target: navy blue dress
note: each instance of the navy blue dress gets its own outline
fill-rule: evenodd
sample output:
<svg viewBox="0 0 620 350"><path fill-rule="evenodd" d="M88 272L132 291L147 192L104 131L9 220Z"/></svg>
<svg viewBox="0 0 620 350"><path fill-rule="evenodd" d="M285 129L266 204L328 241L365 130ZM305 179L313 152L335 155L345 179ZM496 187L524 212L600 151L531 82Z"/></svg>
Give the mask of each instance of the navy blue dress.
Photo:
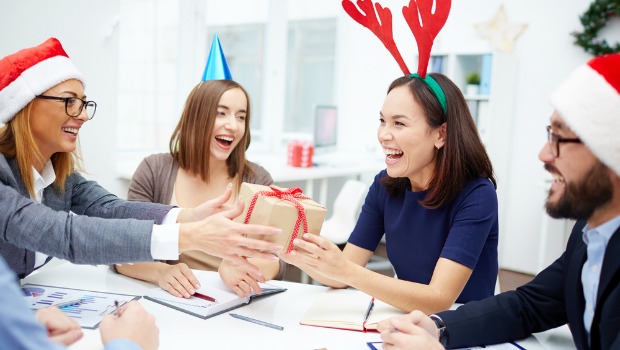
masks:
<svg viewBox="0 0 620 350"><path fill-rule="evenodd" d="M467 183L459 195L450 204L438 209L426 209L418 203L426 196L426 191L414 192L409 188L403 196L391 197L378 180L387 175L385 170L378 174L370 188L357 223L349 239L349 243L374 252L385 232L387 254L399 279L425 284L429 284L438 259L442 257L456 262L472 269L472 274L456 302L463 303L474 300L480 300L493 295L498 271L498 205L496 192L493 185L489 179L480 177Z"/></svg>

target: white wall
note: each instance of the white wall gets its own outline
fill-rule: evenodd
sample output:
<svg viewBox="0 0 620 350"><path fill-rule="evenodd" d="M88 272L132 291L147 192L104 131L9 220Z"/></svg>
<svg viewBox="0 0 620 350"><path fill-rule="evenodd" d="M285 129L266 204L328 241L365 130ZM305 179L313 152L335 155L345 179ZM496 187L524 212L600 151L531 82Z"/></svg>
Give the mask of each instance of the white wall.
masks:
<svg viewBox="0 0 620 350"><path fill-rule="evenodd" d="M117 71L118 49L117 18L118 19L119 0L93 1L70 0L48 1L22 0L18 1L3 1L0 5L0 58L24 48L38 45L50 37L57 37L61 42L65 50L86 78L86 95L98 104L96 116L80 130L80 139L88 177L98 181L109 190L117 193L116 168L116 131L118 75Z"/></svg>

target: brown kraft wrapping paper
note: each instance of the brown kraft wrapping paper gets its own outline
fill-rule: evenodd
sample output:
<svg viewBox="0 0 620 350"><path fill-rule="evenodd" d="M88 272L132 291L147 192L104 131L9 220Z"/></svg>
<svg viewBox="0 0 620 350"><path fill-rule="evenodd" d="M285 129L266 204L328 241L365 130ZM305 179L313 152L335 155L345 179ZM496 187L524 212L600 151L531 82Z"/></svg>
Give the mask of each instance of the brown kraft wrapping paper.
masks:
<svg viewBox="0 0 620 350"><path fill-rule="evenodd" d="M283 232L277 235L251 235L252 237L276 243L283 246L282 252L288 253L293 248L292 239L303 236L304 228L304 213L306 220L308 233L319 235L327 212L325 208L300 192L299 188L282 188L275 186L267 186L243 182L239 192L239 198L243 200L245 205L243 213L233 220L244 223L265 225L280 228ZM250 210L249 221L245 221ZM303 208L302 214L298 208ZM299 227L295 233L297 224Z"/></svg>

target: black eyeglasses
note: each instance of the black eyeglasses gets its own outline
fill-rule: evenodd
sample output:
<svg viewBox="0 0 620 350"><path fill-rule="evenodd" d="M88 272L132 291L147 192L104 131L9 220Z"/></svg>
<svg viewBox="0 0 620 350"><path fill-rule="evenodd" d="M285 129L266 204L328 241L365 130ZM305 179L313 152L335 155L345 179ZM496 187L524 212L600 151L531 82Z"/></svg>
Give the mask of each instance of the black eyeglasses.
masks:
<svg viewBox="0 0 620 350"><path fill-rule="evenodd" d="M35 97L38 98L51 100L64 101L65 105L65 110L67 115L74 118L79 117L84 109L86 110L86 113L89 120L93 118L95 114L97 105L95 101L86 101L76 97L59 97L53 96L39 95Z"/></svg>
<svg viewBox="0 0 620 350"><path fill-rule="evenodd" d="M548 139L548 142L550 146L552 156L555 158L559 157L559 149L560 143L582 143L581 138L563 138L557 135L552 133L552 128L550 125L546 127Z"/></svg>

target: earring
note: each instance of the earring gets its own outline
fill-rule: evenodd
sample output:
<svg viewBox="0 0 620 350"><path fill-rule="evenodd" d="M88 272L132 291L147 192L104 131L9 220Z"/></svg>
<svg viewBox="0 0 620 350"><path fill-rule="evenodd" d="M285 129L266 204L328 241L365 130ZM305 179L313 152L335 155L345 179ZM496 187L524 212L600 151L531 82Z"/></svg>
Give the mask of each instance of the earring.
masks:
<svg viewBox="0 0 620 350"><path fill-rule="evenodd" d="M441 147L442 146L438 145L436 146L437 150L441 149Z"/></svg>

